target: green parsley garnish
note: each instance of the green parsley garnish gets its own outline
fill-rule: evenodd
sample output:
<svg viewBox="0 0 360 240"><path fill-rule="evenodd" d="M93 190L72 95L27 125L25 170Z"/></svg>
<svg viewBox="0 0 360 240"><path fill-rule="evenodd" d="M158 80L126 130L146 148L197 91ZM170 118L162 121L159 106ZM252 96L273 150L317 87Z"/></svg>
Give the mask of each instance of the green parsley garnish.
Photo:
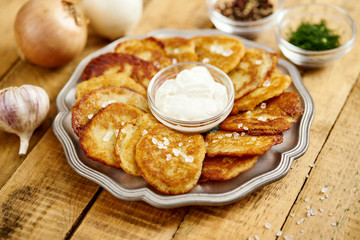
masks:
<svg viewBox="0 0 360 240"><path fill-rule="evenodd" d="M339 39L339 35L333 34L331 30L328 29L324 20L323 20L318 24L312 24L303 22L296 31L292 31L289 35L290 35L289 42L294 45L300 48L307 50L312 50L316 51L327 50L336 48L340 46Z"/></svg>

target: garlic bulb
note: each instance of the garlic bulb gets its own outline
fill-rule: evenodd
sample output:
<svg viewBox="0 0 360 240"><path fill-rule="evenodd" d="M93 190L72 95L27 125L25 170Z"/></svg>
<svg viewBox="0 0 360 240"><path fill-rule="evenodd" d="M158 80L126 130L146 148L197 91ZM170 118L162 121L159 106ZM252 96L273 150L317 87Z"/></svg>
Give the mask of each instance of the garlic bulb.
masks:
<svg viewBox="0 0 360 240"><path fill-rule="evenodd" d="M29 142L30 139L34 131L45 119L49 110L49 98L46 92L43 88L31 85L24 85L20 87L11 87L0 90L0 130L17 134L20 138L20 147L19 154L26 154Z"/></svg>
<svg viewBox="0 0 360 240"><path fill-rule="evenodd" d="M94 30L97 34L106 38L113 40L120 37L124 35L129 31L134 28L139 21L141 17L142 13L142 0L83 0L83 3L82 3L85 15L90 20L90 24Z"/></svg>

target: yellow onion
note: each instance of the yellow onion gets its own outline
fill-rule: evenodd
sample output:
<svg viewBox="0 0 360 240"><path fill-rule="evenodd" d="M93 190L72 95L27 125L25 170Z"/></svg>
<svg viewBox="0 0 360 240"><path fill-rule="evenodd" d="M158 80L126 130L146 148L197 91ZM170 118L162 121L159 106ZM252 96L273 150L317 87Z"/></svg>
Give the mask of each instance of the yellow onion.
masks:
<svg viewBox="0 0 360 240"><path fill-rule="evenodd" d="M17 14L14 28L16 41L21 54L30 62L40 66L52 68L62 66L71 60L84 49L87 39L87 23L85 18L72 1L68 0L30 0L21 8Z"/></svg>

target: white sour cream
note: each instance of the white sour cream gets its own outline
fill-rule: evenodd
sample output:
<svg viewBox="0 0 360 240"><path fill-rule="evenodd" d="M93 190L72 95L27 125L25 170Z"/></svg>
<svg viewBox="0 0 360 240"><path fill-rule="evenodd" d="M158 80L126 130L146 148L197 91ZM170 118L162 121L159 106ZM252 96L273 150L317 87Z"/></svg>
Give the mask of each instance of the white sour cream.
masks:
<svg viewBox="0 0 360 240"><path fill-rule="evenodd" d="M155 97L155 104L159 109L162 112L168 116L180 120L197 121L206 119L214 116L221 112L226 106L228 99L227 91L225 86L215 81L206 67L196 66L189 70L182 70L176 77L176 79L170 79L160 86L156 92Z"/></svg>

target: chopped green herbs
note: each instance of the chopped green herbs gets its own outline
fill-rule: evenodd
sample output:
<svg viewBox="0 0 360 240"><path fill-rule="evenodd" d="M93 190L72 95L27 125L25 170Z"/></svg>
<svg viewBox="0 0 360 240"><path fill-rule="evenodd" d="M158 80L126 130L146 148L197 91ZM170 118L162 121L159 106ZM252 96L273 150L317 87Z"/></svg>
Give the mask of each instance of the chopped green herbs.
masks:
<svg viewBox="0 0 360 240"><path fill-rule="evenodd" d="M300 48L307 50L312 50L316 51L327 50L336 48L340 46L339 39L339 35L334 34L331 30L328 29L324 20L323 20L318 24L313 24L304 22L299 26L297 30L290 33L289 42L294 45Z"/></svg>

